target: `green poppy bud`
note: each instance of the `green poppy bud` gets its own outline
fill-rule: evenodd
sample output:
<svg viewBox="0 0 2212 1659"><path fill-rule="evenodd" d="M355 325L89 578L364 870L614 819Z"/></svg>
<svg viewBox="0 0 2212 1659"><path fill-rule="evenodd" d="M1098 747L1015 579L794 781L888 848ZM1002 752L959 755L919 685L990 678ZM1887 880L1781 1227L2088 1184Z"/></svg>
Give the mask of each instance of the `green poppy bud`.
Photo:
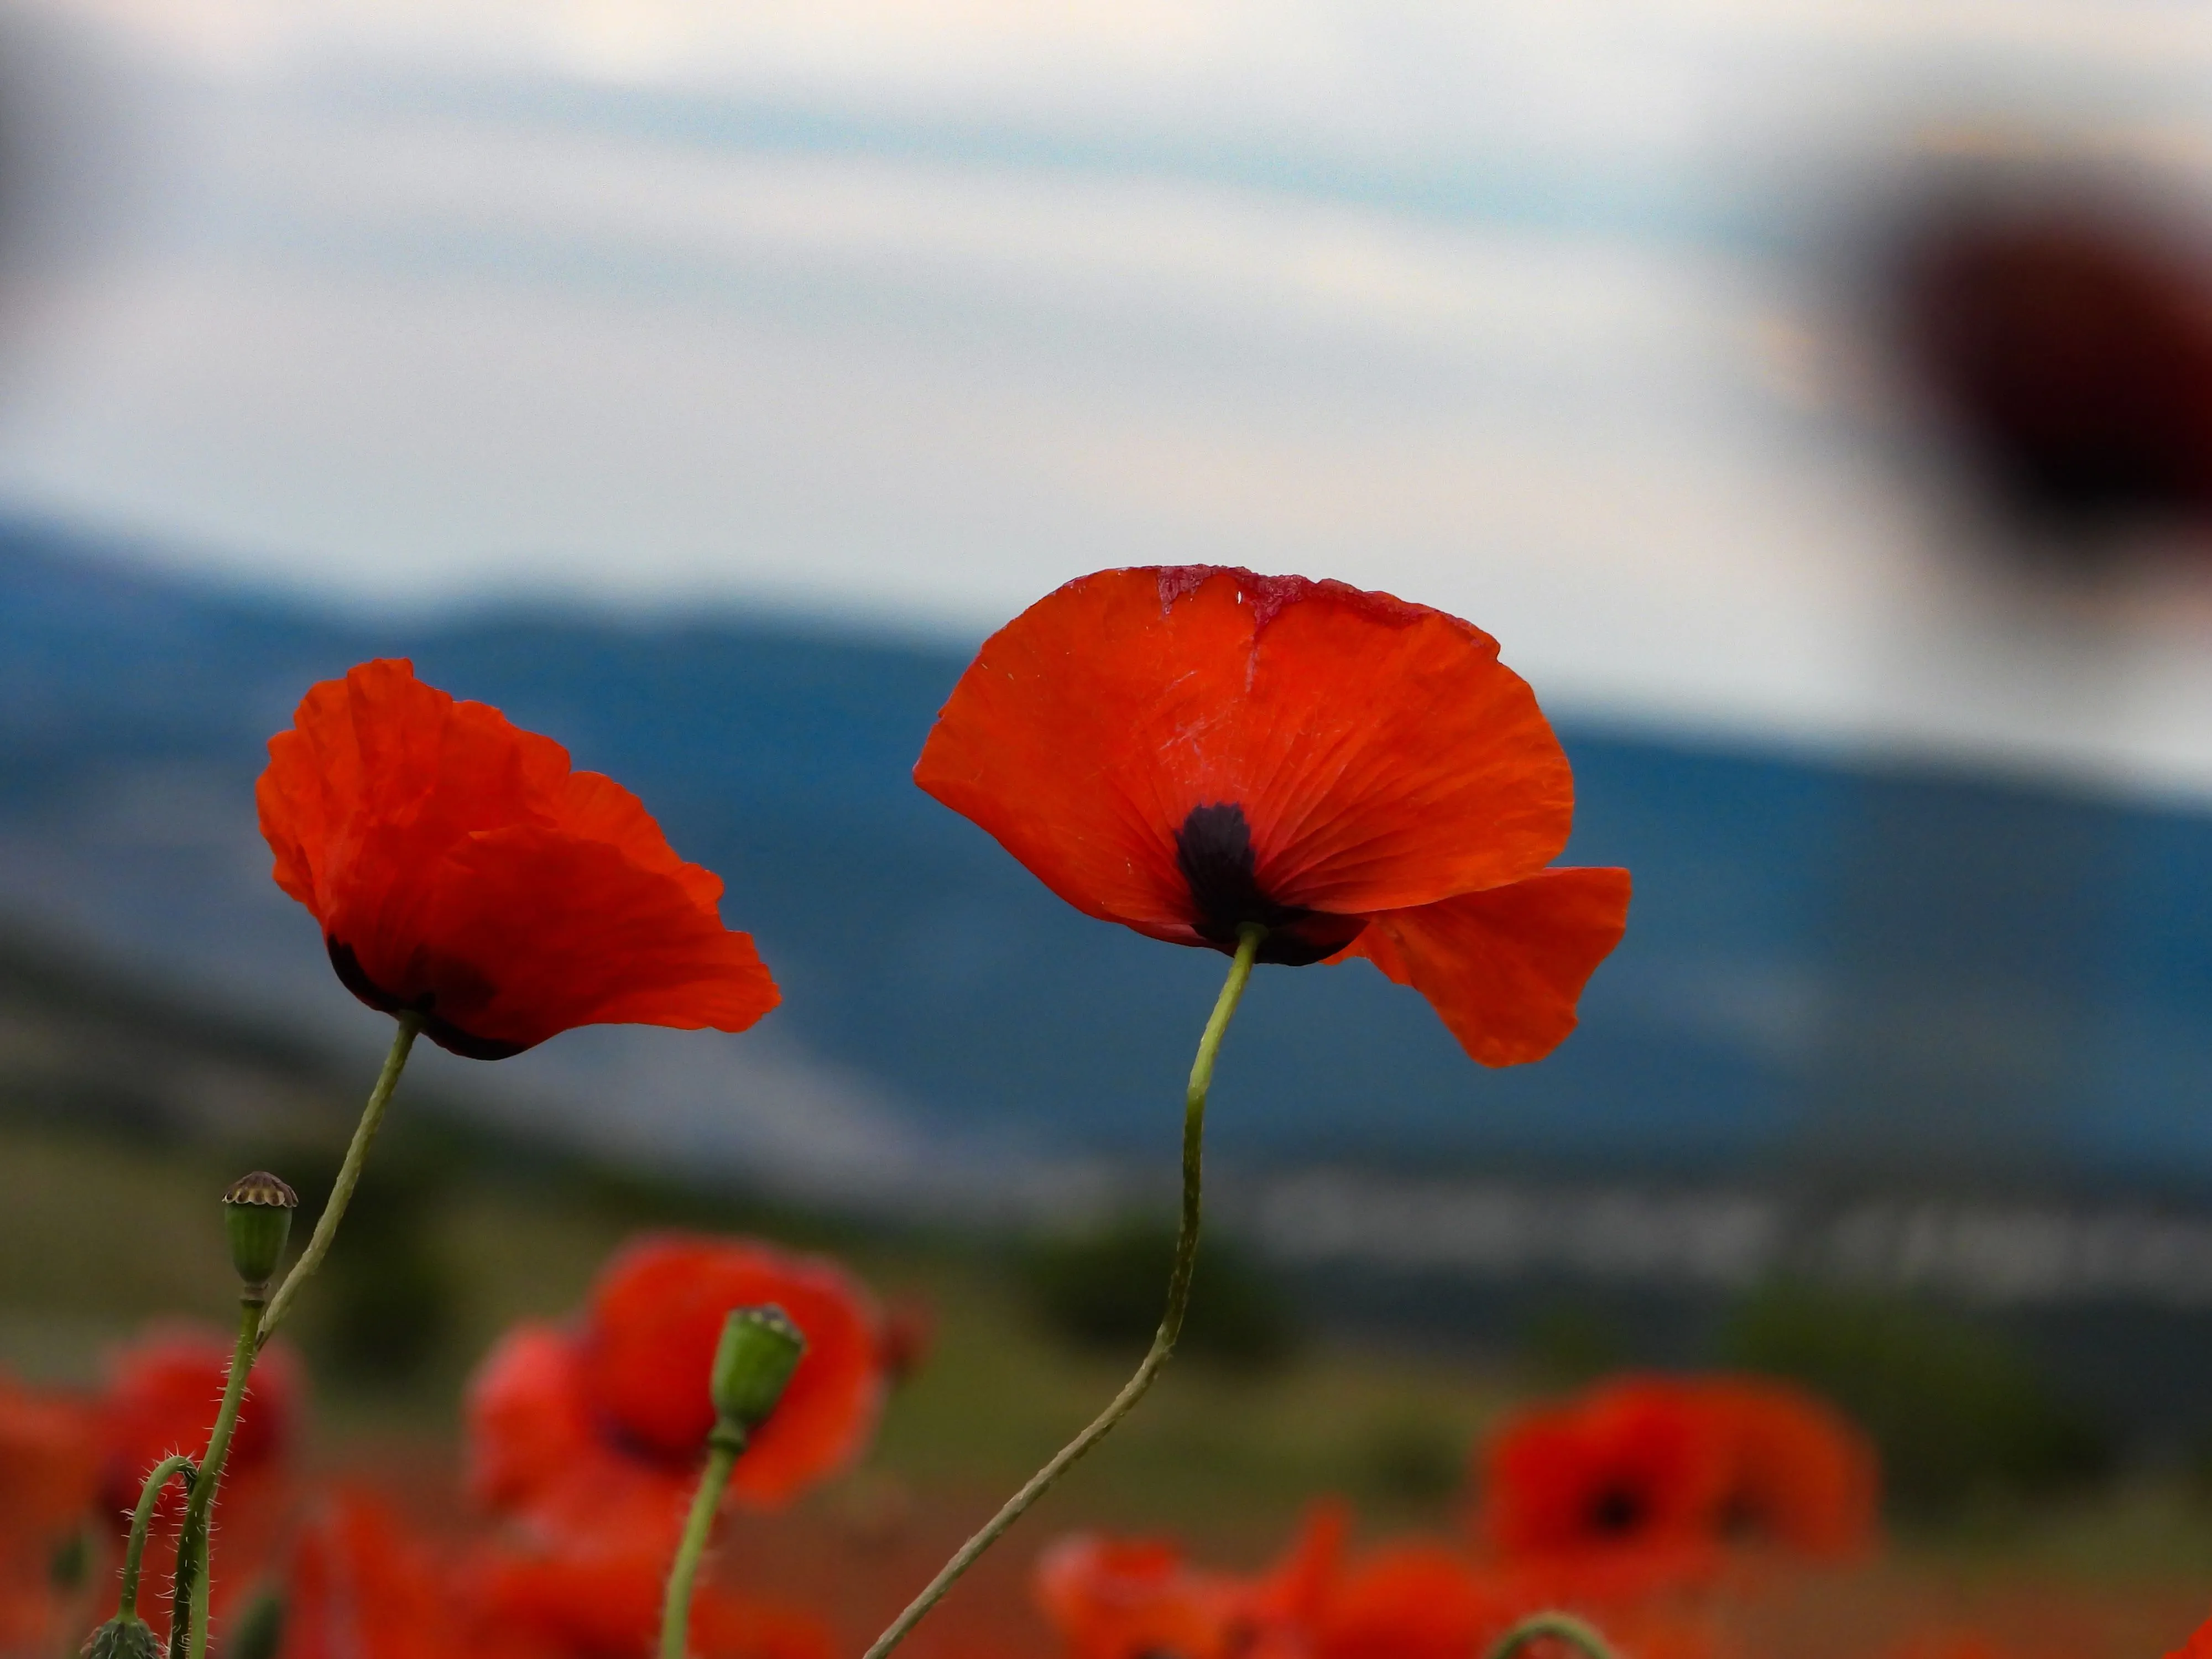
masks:
<svg viewBox="0 0 2212 1659"><path fill-rule="evenodd" d="M81 1659L160 1659L160 1646L150 1626L137 1619L118 1615L94 1631L81 1649Z"/></svg>
<svg viewBox="0 0 2212 1659"><path fill-rule="evenodd" d="M250 1295L263 1291L283 1255L298 1198L291 1187L273 1174L259 1170L240 1178L223 1195L226 1226L235 1269Z"/></svg>
<svg viewBox="0 0 2212 1659"><path fill-rule="evenodd" d="M710 1395L721 1424L748 1433L767 1420L778 1404L805 1351L805 1336L780 1306L771 1305L733 1309L727 1316L710 1376Z"/></svg>

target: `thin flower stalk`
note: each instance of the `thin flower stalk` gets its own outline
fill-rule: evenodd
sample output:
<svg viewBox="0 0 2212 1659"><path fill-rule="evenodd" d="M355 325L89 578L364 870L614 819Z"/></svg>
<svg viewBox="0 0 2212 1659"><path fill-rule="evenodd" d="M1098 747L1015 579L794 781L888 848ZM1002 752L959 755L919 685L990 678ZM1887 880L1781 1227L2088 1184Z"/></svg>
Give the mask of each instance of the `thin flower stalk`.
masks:
<svg viewBox="0 0 2212 1659"><path fill-rule="evenodd" d="M1076 1462L1111 1431L1144 1396L1173 1352L1184 1322L1195 1263L1202 1217L1202 1153L1205 1113L1218 1050L1243 994L1267 930L1255 922L1243 925L1227 977L1200 1038L1188 1083L1182 1142L1182 1191L1180 1222L1165 1309L1152 1344L1134 1373L1101 1413L1048 1462L950 1560L868 1650L864 1659L884 1659L980 1557Z"/></svg>
<svg viewBox="0 0 2212 1659"><path fill-rule="evenodd" d="M221 1405L191 1489L179 1532L169 1651L173 1659L203 1659L207 1649L210 1593L208 1563L209 1515L219 1486L262 1333L264 1305L261 1297L250 1293L241 1297L240 1328Z"/></svg>
<svg viewBox="0 0 2212 1659"><path fill-rule="evenodd" d="M410 1012L398 1014L394 1037L348 1147L337 1180L306 1249L272 1297L260 1285L249 1285L241 1297L240 1330L221 1406L191 1487L180 1533L173 1591L171 1659L204 1659L207 1647L210 1590L208 1555L209 1516L217 1492L253 1363L281 1318L329 1253L422 1025L421 1015Z"/></svg>
<svg viewBox="0 0 2212 1659"><path fill-rule="evenodd" d="M665 1590L659 1659L688 1659L690 1613L697 1571L732 1473L746 1443L744 1433L720 1426L709 1440L708 1456L673 1561Z"/></svg>
<svg viewBox="0 0 2212 1659"><path fill-rule="evenodd" d="M306 1283L313 1278L330 1250L422 1024L421 1014L409 1011L397 1016L397 1031L345 1154L335 1183L305 1249L268 1304L259 1323L257 1349L272 1334Z"/></svg>
<svg viewBox="0 0 2212 1659"><path fill-rule="evenodd" d="M182 1474L188 1494L196 1477L192 1459L178 1453L163 1459L148 1475L134 1512L121 1575L118 1613L128 1621L138 1620L137 1606L143 1553L155 1509L171 1479Z"/></svg>

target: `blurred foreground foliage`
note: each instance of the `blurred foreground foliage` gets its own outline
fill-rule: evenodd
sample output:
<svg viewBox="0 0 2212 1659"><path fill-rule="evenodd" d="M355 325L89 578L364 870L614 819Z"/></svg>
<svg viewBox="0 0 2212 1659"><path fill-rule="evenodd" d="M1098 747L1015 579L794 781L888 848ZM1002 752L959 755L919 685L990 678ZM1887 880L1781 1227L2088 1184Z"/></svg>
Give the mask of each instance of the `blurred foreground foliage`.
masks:
<svg viewBox="0 0 2212 1659"><path fill-rule="evenodd" d="M1789 1282L1766 1286L1737 1309L1723 1338L1724 1358L1733 1365L1799 1380L1827 1396L1867 1428L1882 1453L1887 1494L1897 1509L1927 1518L1954 1516L1977 1504L2053 1498L2079 1492L2112 1471L2116 1448L2098 1423L2058 1392L2023 1349L2001 1332L1954 1313L1905 1298Z"/></svg>

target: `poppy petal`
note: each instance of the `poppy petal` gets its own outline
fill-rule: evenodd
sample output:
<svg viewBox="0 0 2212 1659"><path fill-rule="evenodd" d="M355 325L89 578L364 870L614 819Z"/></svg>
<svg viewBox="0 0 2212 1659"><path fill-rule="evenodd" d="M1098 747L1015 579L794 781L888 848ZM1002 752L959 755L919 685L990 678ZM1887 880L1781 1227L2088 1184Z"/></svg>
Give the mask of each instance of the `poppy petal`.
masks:
<svg viewBox="0 0 2212 1659"><path fill-rule="evenodd" d="M737 1241L664 1237L633 1244L606 1269L596 1287L583 1342L584 1375L592 1407L614 1433L642 1454L687 1466L701 1452L714 1420L707 1381L726 1314L732 1308L772 1304L781 1306L805 1335L806 1349L775 1413L757 1431L735 1472L731 1487L737 1498L760 1507L775 1507L856 1456L874 1427L886 1389L880 1365L880 1316L871 1297L833 1263Z"/></svg>
<svg viewBox="0 0 2212 1659"><path fill-rule="evenodd" d="M780 994L748 935L725 929L718 915L696 903L681 879L639 867L617 848L531 824L471 836L432 870L415 910L383 918L360 954L364 975L400 993L434 986L434 1018L481 1042L524 1049L578 1024L618 1022L740 1032L776 1006Z"/></svg>
<svg viewBox="0 0 2212 1659"><path fill-rule="evenodd" d="M277 884L322 920L348 892L358 908L377 908L392 884L472 832L531 818L550 822L551 799L568 769L568 754L552 740L514 726L487 705L461 702L416 679L406 659L378 659L358 665L341 679L319 683L302 699L292 728L270 740L270 763L256 787L261 827L275 854ZM386 831L374 858L362 859L372 827Z"/></svg>
<svg viewBox="0 0 2212 1659"><path fill-rule="evenodd" d="M1338 959L1364 956L1395 982L1410 985L1425 995L1469 1054L1483 1066L1499 1066L1541 1060L1576 1029L1577 1000L1589 976L1619 942L1625 930L1632 884L1628 871L1613 868L1555 869L1511 884L1414 908L1379 914Z"/></svg>
<svg viewBox="0 0 2212 1659"><path fill-rule="evenodd" d="M1249 873L1274 905L1342 916L1423 904L1531 876L1564 846L1572 811L1569 765L1525 683L1498 662L1494 640L1446 614L1339 584L1193 566L1106 571L1066 584L994 635L953 691L915 769L921 787L985 828L1060 896L1085 913L1182 943L1206 942L1177 840L1195 811L1237 808L1249 842Z"/></svg>
<svg viewBox="0 0 2212 1659"><path fill-rule="evenodd" d="M593 1447L593 1431L583 1399L576 1346L572 1337L550 1325L526 1321L504 1334L472 1376L466 1394L467 1487L473 1501L495 1512L524 1507L552 1486Z"/></svg>
<svg viewBox="0 0 2212 1659"><path fill-rule="evenodd" d="M325 1499L301 1533L285 1588L283 1650L289 1659L455 1659L466 1652L434 1556L405 1534L393 1512L380 1500L345 1491Z"/></svg>
<svg viewBox="0 0 2212 1659"><path fill-rule="evenodd" d="M572 773L564 782L561 813L562 828L573 836L615 846L632 862L647 870L674 878L701 908L712 910L722 895L724 884L718 876L699 866L686 863L672 850L659 826L634 793L605 775L587 771Z"/></svg>

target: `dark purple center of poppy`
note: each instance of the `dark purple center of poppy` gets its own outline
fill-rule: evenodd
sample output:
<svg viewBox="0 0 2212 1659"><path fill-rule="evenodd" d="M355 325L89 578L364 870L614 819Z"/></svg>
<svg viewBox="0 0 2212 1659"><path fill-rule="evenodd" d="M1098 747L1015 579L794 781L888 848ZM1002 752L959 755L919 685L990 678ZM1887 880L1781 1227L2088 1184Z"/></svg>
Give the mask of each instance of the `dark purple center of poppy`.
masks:
<svg viewBox="0 0 2212 1659"><path fill-rule="evenodd" d="M389 1014L412 1012L421 1017L422 1032L440 1046L464 1057L483 1060L501 1060L522 1053L527 1045L474 1036L435 1014L436 992L425 991L410 1001L379 988L363 970L354 949L333 938L326 938L326 948L334 970L343 986L368 1006Z"/></svg>
<svg viewBox="0 0 2212 1659"><path fill-rule="evenodd" d="M1198 935L1217 948L1234 952L1242 926L1255 922L1269 929L1256 954L1256 961L1288 965L1308 965L1334 954L1358 935L1365 918L1338 915L1279 903L1268 895L1256 877L1256 859L1244 810L1234 802L1195 806L1176 834L1177 866L1189 888Z"/></svg>
<svg viewBox="0 0 2212 1659"><path fill-rule="evenodd" d="M1595 1492L1586 1514L1592 1532L1606 1537L1620 1537L1633 1532L1643 1522L1647 1509L1642 1494L1632 1488L1612 1485Z"/></svg>

